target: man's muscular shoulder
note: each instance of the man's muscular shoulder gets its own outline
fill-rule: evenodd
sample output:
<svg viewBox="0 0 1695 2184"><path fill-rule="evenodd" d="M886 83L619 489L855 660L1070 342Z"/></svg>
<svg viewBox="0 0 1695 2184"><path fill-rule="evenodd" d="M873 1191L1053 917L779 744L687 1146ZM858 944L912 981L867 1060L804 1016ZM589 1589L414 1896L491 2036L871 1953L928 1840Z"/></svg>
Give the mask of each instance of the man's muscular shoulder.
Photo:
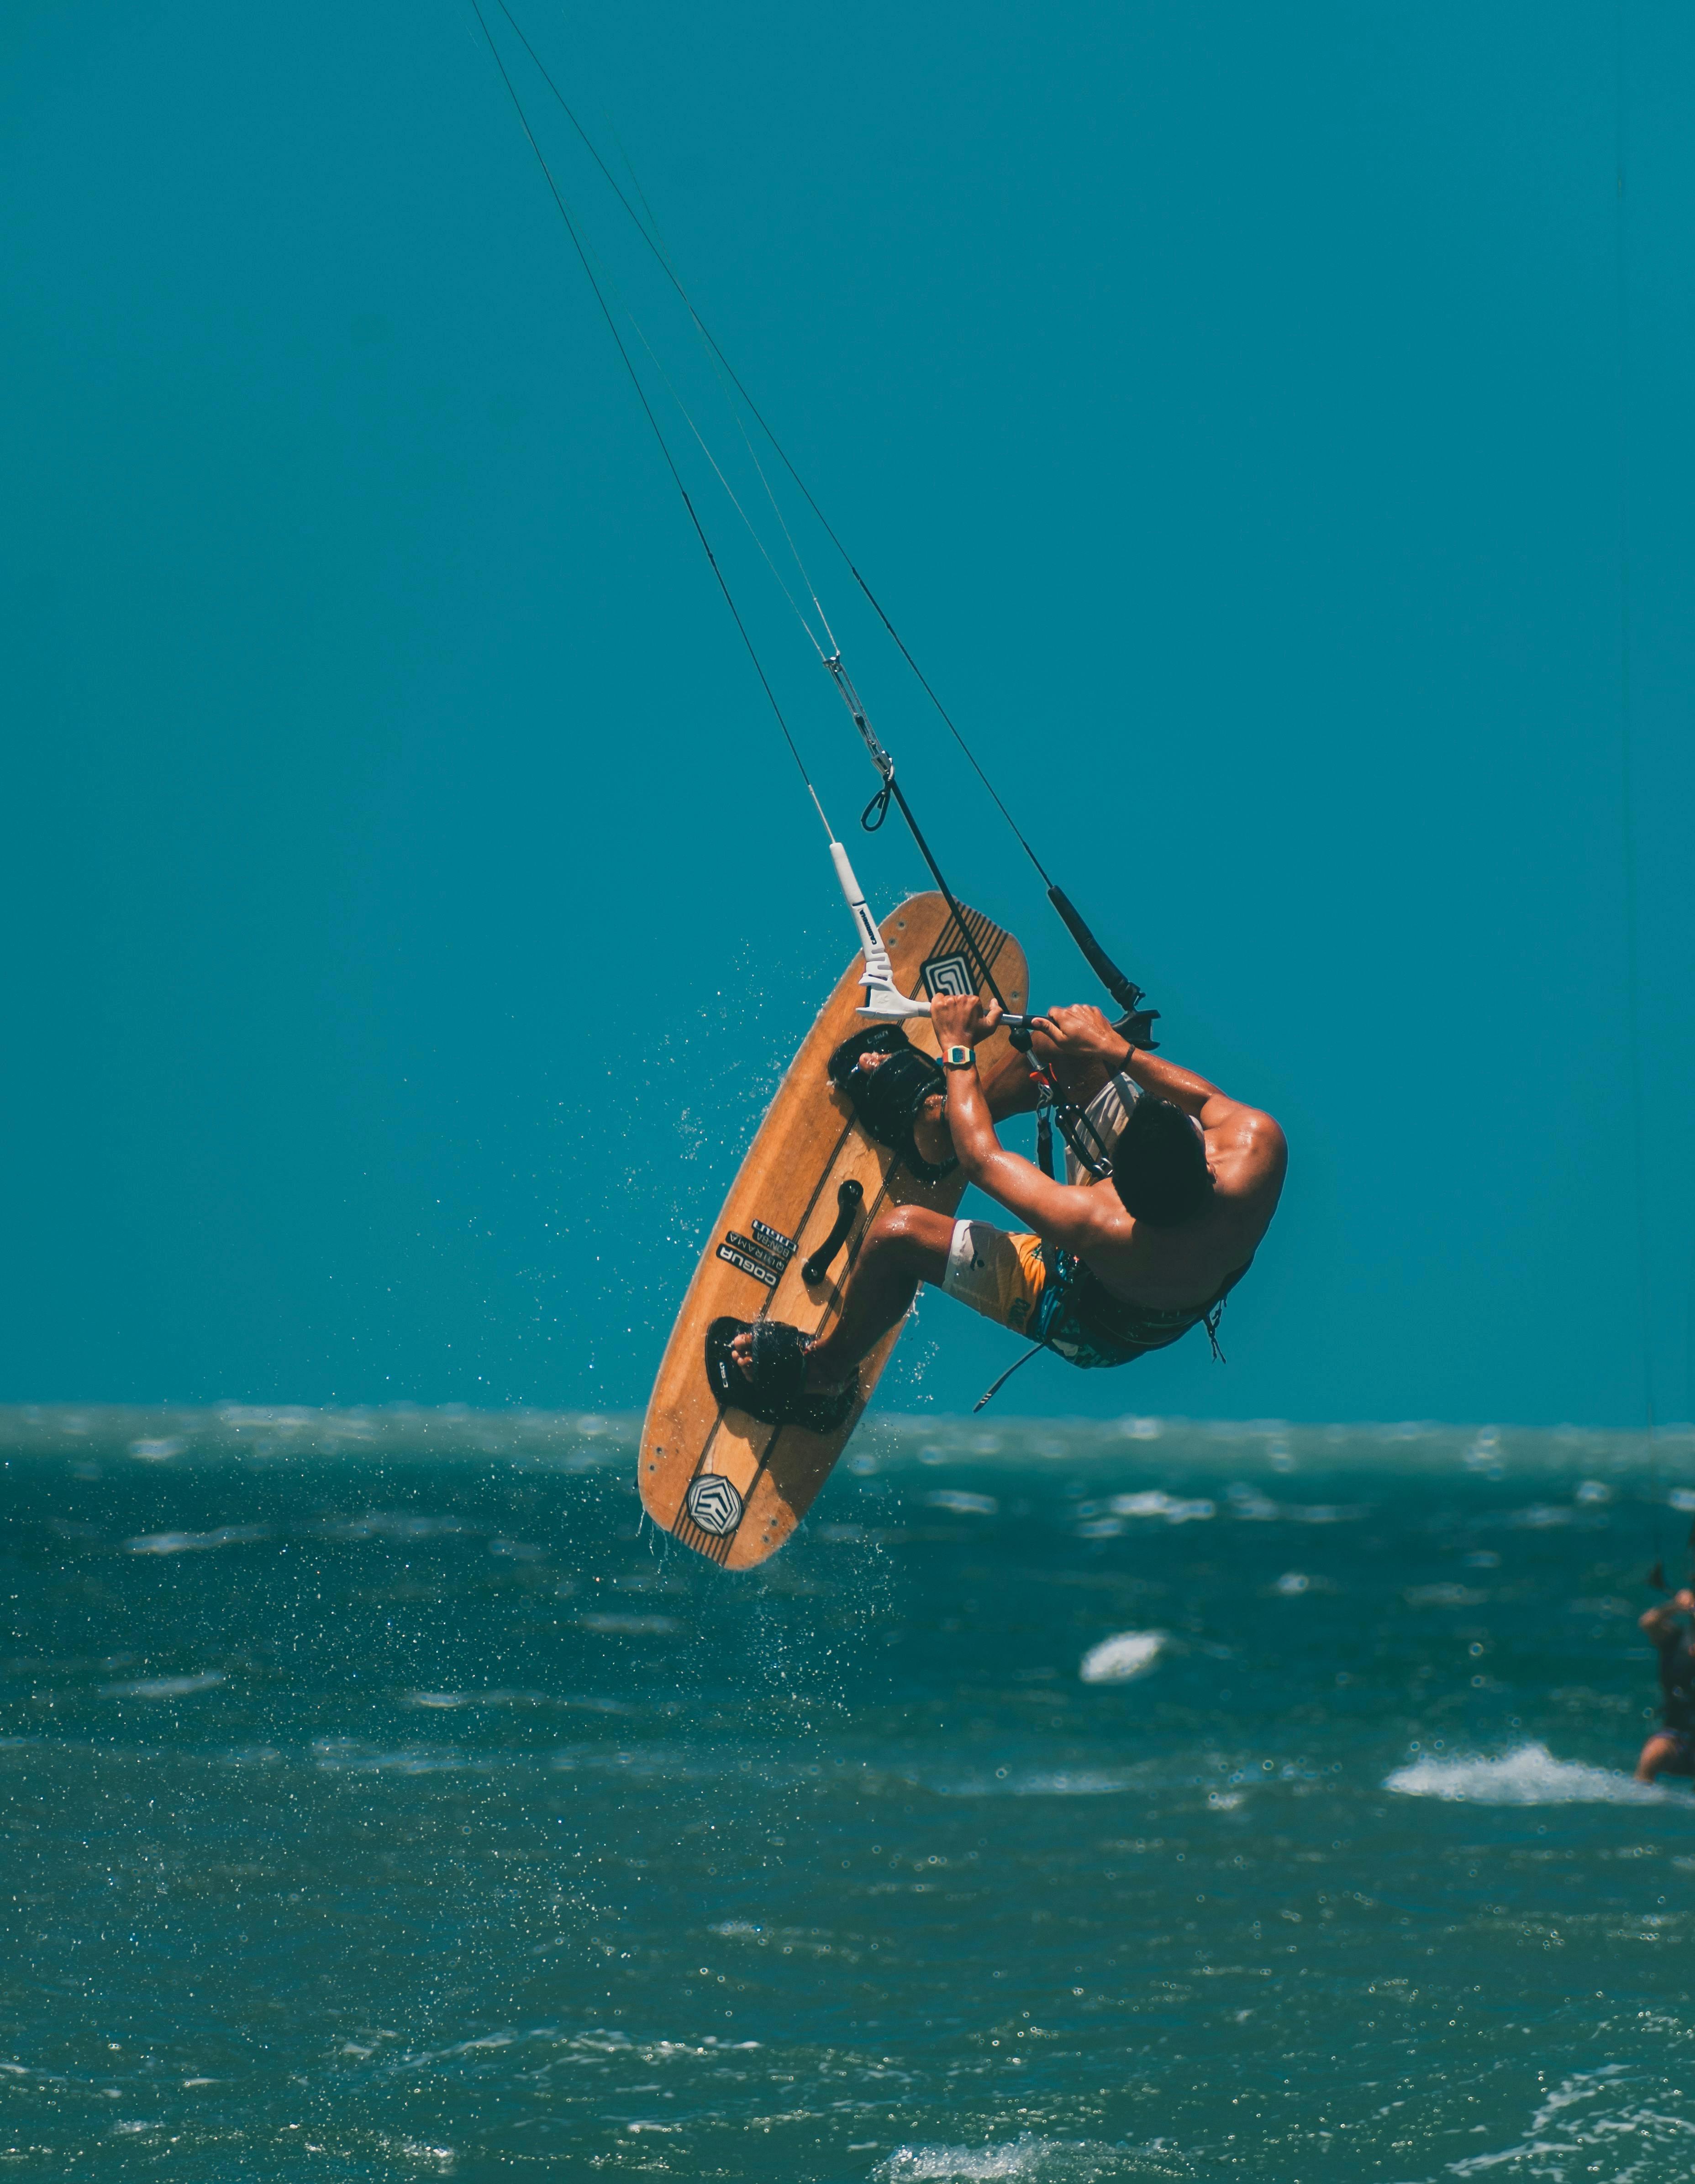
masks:
<svg viewBox="0 0 1695 2184"><path fill-rule="evenodd" d="M1216 1135L1215 1165L1225 1171L1217 1175L1218 1186L1232 1194L1259 1188L1271 1181L1280 1182L1288 1162L1287 1140L1280 1126L1268 1112L1240 1105L1218 1127Z"/></svg>

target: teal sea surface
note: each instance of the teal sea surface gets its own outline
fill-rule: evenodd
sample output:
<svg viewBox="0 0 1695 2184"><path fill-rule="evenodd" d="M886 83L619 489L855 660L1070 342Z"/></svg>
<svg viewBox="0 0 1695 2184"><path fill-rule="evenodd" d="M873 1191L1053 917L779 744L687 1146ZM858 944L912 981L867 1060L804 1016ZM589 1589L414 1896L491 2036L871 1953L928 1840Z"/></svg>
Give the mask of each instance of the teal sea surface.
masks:
<svg viewBox="0 0 1695 2184"><path fill-rule="evenodd" d="M1687 1785L1638 1788L1630 1771L1658 1696L1653 1656L1636 1627L1656 1554L1679 1576L1695 1490L1695 1435L1070 1422L873 1420L789 1548L759 1572L730 1577L653 1534L633 1492L634 1421L571 1414L225 1410L4 1412L4 1961L0 1963L0 2153L9 2173L184 2178L633 2176L895 2184L917 2179L1682 2180L1695 2171L1695 1814Z"/></svg>

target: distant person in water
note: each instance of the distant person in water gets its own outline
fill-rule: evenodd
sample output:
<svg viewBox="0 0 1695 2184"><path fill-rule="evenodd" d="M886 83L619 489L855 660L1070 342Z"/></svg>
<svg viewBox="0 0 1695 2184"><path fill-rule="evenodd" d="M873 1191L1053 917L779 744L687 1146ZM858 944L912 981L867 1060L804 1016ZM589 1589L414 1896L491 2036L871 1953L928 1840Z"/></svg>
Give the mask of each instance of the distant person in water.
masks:
<svg viewBox="0 0 1695 2184"><path fill-rule="evenodd" d="M1083 1109L1111 1173L1096 1180L1074 1156L1062 1183L999 1144L993 1117L1035 1100L990 1102L979 1079L973 1048L998 1025L1001 1010L973 996L941 995L930 1011L944 1064L945 1100L931 1095L906 1126L903 1155L923 1180L957 1166L1025 1225L1011 1231L913 1204L886 1206L869 1227L849 1281L839 1319L827 1337L811 1342L781 1322L722 1323L722 1361L713 1368L722 1394L765 1418L789 1419L827 1431L852 1407L858 1364L906 1312L922 1281L1081 1368L1119 1366L1174 1343L1198 1323L1213 1329L1224 1297L1246 1273L1276 1209L1287 1163L1284 1136L1275 1120L1193 1073L1132 1045L1092 1006L1056 1007L1034 1024L1034 1056L1067 1100ZM861 1034L850 1067L878 1076L895 1065L917 1081L919 1058L898 1038L886 1059ZM844 1083L863 1118L865 1091Z"/></svg>
<svg viewBox="0 0 1695 2184"><path fill-rule="evenodd" d="M1636 1762L1636 1780L1651 1783L1662 1773L1679 1776L1695 1776L1695 1630L1677 1619L1680 1614L1695 1618L1695 1591L1685 1587L1666 1602L1655 1605L1641 1616L1639 1626L1658 1649L1664 1726L1649 1736Z"/></svg>

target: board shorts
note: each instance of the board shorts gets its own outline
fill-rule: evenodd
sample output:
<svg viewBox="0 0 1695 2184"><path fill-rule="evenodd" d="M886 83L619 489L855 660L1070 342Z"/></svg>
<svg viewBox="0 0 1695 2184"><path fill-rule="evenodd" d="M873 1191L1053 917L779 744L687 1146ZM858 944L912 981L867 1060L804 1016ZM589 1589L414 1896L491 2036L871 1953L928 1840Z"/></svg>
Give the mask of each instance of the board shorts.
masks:
<svg viewBox="0 0 1695 2184"><path fill-rule="evenodd" d="M1085 1369L1119 1367L1174 1341L1202 1317L1199 1311L1163 1314L1107 1301L1107 1312L1138 1319L1136 1331L1104 1325L1087 1310L1094 1286L1091 1278L1062 1251L1045 1256L1041 1237L1032 1233L1007 1233L986 1222L961 1219L955 1223L943 1281L942 1292L1002 1326L1046 1347L1072 1365Z"/></svg>
<svg viewBox="0 0 1695 2184"><path fill-rule="evenodd" d="M942 1292L1015 1333L1034 1337L1049 1275L1040 1235L1033 1234L1010 1234L987 1222L962 1219L955 1222Z"/></svg>

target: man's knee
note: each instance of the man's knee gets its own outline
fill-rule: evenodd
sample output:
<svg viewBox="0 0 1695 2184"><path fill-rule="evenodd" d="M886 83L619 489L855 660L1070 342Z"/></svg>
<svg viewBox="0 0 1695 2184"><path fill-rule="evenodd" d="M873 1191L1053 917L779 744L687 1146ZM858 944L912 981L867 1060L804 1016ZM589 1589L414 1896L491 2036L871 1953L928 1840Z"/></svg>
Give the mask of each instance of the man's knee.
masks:
<svg viewBox="0 0 1695 2184"><path fill-rule="evenodd" d="M917 1239L927 1209L908 1206L885 1206L875 1217L867 1231L863 1249L893 1255L912 1248Z"/></svg>
<svg viewBox="0 0 1695 2184"><path fill-rule="evenodd" d="M871 1256L889 1265L909 1266L916 1271L926 1270L939 1252L945 1259L954 1229L952 1219L920 1205L886 1205L874 1218L867 1233L860 1256L862 1260Z"/></svg>

